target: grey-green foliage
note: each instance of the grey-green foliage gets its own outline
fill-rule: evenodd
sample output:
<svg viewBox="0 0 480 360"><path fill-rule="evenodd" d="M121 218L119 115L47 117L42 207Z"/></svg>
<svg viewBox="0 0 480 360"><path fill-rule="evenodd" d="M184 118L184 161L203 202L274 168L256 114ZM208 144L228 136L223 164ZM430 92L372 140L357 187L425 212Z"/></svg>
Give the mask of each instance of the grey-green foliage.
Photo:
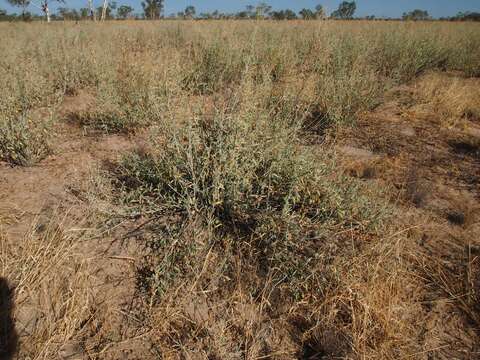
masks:
<svg viewBox="0 0 480 360"><path fill-rule="evenodd" d="M217 116L212 119L202 119L195 121L185 128L172 129L166 134L168 139L164 144L165 148L154 157L134 155L127 158L124 163L124 170L130 174L135 174L136 182L147 194L158 198L159 206L191 214L201 214L206 219L213 219L220 224L247 223L261 211L281 211L291 205L295 198L295 186L299 178L303 176L303 166L308 166L296 156L294 145L288 146L280 133L275 135L265 129L269 126L264 118L263 124L255 122L242 122L228 117L222 118ZM263 128L266 132L262 134L259 128Z"/></svg>
<svg viewBox="0 0 480 360"><path fill-rule="evenodd" d="M331 16L332 18L345 19L351 19L353 16L356 10L356 2L354 1L349 2L347 1L343 1L343 2L339 4L338 9L332 12Z"/></svg>
<svg viewBox="0 0 480 360"><path fill-rule="evenodd" d="M299 291L309 280L314 269L307 264L315 260L315 254L302 251L313 235L328 238L331 229L342 227L374 230L384 218L385 208L362 196L359 183L336 176L328 160L316 157L301 148L298 142L298 125L278 116L273 122L264 110L243 113L240 117L221 113L211 117L202 117L181 127L165 125L155 137L161 139L161 146L154 145L154 151L131 154L124 158L119 167L114 170L114 181L123 194L123 201L146 212L161 214L169 219L167 228L177 230L159 236L155 243L161 248L154 276L161 292L179 276L186 276L186 269L193 271L190 263L195 257L195 245L188 236L188 224L195 223L197 231L208 229L214 233L207 246L214 246L215 239L229 239L236 251L243 251L245 244L253 242L251 261L260 263L275 274L277 281L288 282ZM177 220L168 218L175 213Z"/></svg>
<svg viewBox="0 0 480 360"><path fill-rule="evenodd" d="M189 68L184 77L183 82L187 88L202 94L208 94L219 90L231 84L239 81L241 77L243 69L243 64L242 51L227 44L222 44L218 42L212 43L198 44L195 50L195 55L193 60L193 64L188 64Z"/></svg>
<svg viewBox="0 0 480 360"><path fill-rule="evenodd" d="M42 121L36 121L29 118L27 114L21 114L19 115L0 119L0 159L13 165L30 166L42 159L50 152L50 148L48 142L50 135L49 125Z"/></svg>
<svg viewBox="0 0 480 360"><path fill-rule="evenodd" d="M141 3L144 13L145 18L152 20L158 19L163 15L164 5L164 0L146 0L142 2Z"/></svg>

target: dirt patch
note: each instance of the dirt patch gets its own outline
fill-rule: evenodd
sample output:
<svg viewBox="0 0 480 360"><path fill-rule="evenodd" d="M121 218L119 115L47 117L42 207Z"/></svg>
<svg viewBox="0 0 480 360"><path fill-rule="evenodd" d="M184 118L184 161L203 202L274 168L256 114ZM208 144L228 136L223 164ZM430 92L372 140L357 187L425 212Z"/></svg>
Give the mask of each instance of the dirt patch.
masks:
<svg viewBox="0 0 480 360"><path fill-rule="evenodd" d="M57 111L57 116L62 119L67 120L71 120L75 118L79 113L87 112L88 111L96 106L96 100L94 94L85 89L81 89L73 96L69 96L65 97L62 103L59 107Z"/></svg>
<svg viewBox="0 0 480 360"><path fill-rule="evenodd" d="M53 146L53 153L34 167L12 167L4 163L0 164L0 200L1 204L0 211L0 219L10 219L4 227L10 237L19 237L25 232L27 226L38 216L48 216L48 212L57 204L61 204L66 209L72 206L76 200L68 191L68 185L86 178L94 166L100 162L109 159L117 158L122 151L133 146L129 139L118 136L105 136L95 139L84 137L78 129L69 127L60 130L59 134Z"/></svg>
<svg viewBox="0 0 480 360"><path fill-rule="evenodd" d="M118 135L100 135L93 137L87 136L81 128L69 122L70 117L81 111L85 111L95 103L95 97L83 89L73 96L67 96L57 110L54 116L58 121L50 131L55 134L51 144L51 154L33 167L12 167L8 164L0 162L0 225L3 219L4 228L10 236L21 236L35 216L47 216L52 207L60 203L65 209L72 207L76 200L68 191L68 186L76 182L80 182L88 176L94 166L104 161L117 159L123 152L132 148L136 144L130 137ZM50 115L44 111L38 114Z"/></svg>

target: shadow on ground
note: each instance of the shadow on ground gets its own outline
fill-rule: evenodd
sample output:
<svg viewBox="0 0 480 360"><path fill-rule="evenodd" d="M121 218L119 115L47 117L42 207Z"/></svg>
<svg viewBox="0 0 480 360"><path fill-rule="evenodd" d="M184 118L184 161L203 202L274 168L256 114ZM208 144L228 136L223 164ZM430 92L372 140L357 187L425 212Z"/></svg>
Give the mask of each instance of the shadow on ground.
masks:
<svg viewBox="0 0 480 360"><path fill-rule="evenodd" d="M13 319L13 311L14 305L12 300L13 292L6 279L0 277L0 360L7 360L12 359L17 349L18 339Z"/></svg>

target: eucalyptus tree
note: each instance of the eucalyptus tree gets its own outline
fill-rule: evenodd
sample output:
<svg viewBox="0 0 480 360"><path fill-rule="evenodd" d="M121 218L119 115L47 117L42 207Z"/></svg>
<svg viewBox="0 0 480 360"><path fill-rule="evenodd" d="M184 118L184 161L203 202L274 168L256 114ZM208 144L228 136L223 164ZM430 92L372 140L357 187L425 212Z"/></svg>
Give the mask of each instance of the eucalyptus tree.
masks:
<svg viewBox="0 0 480 360"><path fill-rule="evenodd" d="M117 17L121 19L126 19L132 17L132 15L134 11L133 7L132 7L128 5L121 5L117 10Z"/></svg>
<svg viewBox="0 0 480 360"><path fill-rule="evenodd" d="M315 13L310 9L303 8L303 9L299 11L300 16L305 20L311 20L316 18Z"/></svg>
<svg viewBox="0 0 480 360"><path fill-rule="evenodd" d="M261 2L256 6L255 11L255 15L257 19L262 19L266 17L270 12L272 10L272 6L269 5L265 2Z"/></svg>
<svg viewBox="0 0 480 360"><path fill-rule="evenodd" d="M155 19L159 19L161 16L163 12L164 6L164 0L145 0L145 1L141 3L144 13L145 18L153 20Z"/></svg>
<svg viewBox="0 0 480 360"><path fill-rule="evenodd" d="M45 17L48 23L52 22L51 21L51 14L49 4L49 0L41 0L39 4L35 1L30 0L26 1L21 0L13 0L15 2L22 3L23 3L23 10L24 12L26 7L30 4L39 9L45 14ZM65 4L65 0L53 0L56 2L63 4ZM25 1L27 4L25 7ZM12 1L12 0L8 0L9 2Z"/></svg>
<svg viewBox="0 0 480 360"><path fill-rule="evenodd" d="M18 7L22 9L22 17L25 21L25 16L27 7L30 5L30 0L7 0L7 2L11 5L15 7Z"/></svg>
<svg viewBox="0 0 480 360"><path fill-rule="evenodd" d="M339 5L338 9L333 12L332 12L331 16L334 18L341 19L352 19L354 14L356 10L356 3L355 1L347 2L349 1L344 1Z"/></svg>
<svg viewBox="0 0 480 360"><path fill-rule="evenodd" d="M428 11L424 10L416 9L412 11L407 13L404 13L402 17L403 20L412 20L416 21L421 20L426 20L430 19L430 15L429 15Z"/></svg>
<svg viewBox="0 0 480 360"><path fill-rule="evenodd" d="M184 17L190 19L194 18L196 14L196 10L194 6L190 5L186 7L184 11Z"/></svg>
<svg viewBox="0 0 480 360"><path fill-rule="evenodd" d="M320 4L318 4L315 8L315 18L320 19L325 19L326 15L326 12L324 6Z"/></svg>

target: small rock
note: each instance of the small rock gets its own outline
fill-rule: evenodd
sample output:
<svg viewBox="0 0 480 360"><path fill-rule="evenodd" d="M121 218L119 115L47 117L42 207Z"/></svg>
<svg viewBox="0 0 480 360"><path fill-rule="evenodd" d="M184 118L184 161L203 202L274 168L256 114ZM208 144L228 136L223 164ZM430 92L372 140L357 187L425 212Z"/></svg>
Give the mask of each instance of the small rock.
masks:
<svg viewBox="0 0 480 360"><path fill-rule="evenodd" d="M465 133L472 137L474 137L480 139L480 129L478 128L471 127L466 129L465 128Z"/></svg>
<svg viewBox="0 0 480 360"><path fill-rule="evenodd" d="M400 131L401 134L405 136L412 137L416 135L416 133L413 127L408 126L404 126Z"/></svg>
<svg viewBox="0 0 480 360"><path fill-rule="evenodd" d="M43 316L42 312L33 306L25 306L17 308L15 315L16 321L16 327L18 332L20 336L27 336L35 332L37 325L41 320Z"/></svg>
<svg viewBox="0 0 480 360"><path fill-rule="evenodd" d="M376 155L372 152L368 150L354 147L350 146L342 146L338 148L339 151L345 155L352 157L366 159L373 159L378 157L378 155Z"/></svg>
<svg viewBox="0 0 480 360"><path fill-rule="evenodd" d="M77 341L70 341L66 343L60 348L60 349L58 353L60 359L63 360L84 360L86 359L86 355L82 345Z"/></svg>

